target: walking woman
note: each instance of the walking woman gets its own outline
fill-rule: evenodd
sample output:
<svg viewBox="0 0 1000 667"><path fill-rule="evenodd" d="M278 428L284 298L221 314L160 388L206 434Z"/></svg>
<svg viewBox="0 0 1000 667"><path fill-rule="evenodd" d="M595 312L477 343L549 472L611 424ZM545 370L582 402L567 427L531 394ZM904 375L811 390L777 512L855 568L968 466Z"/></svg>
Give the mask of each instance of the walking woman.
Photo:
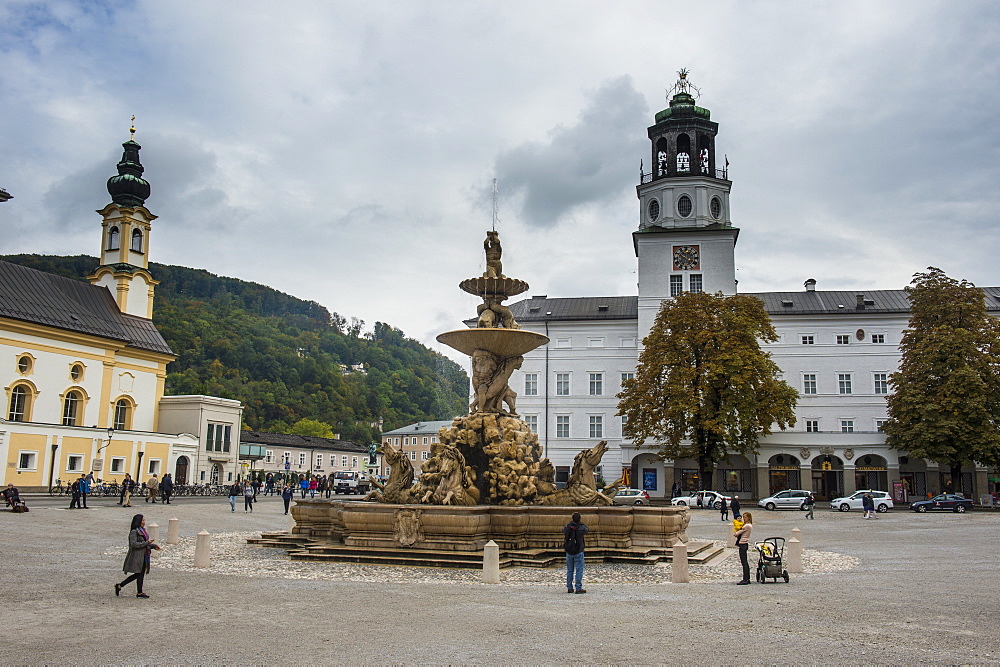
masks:
<svg viewBox="0 0 1000 667"><path fill-rule="evenodd" d="M236 499L243 494L243 490L238 481L230 486L229 493L229 500L231 507L231 511L235 513Z"/></svg>
<svg viewBox="0 0 1000 667"><path fill-rule="evenodd" d="M742 569L743 578L737 585L746 585L750 584L750 568L748 558L748 551L752 530L752 516L750 512L746 512L741 515L745 525L734 533L736 538Z"/></svg>
<svg viewBox="0 0 1000 667"><path fill-rule="evenodd" d="M244 482L243 491L245 506L245 513L248 511L253 512L254 492L252 485L248 482Z"/></svg>
<svg viewBox="0 0 1000 667"><path fill-rule="evenodd" d="M122 588L133 581L137 581L137 598L149 598L148 594L143 592L144 575L149 572L151 551L153 549L159 550L161 547L155 544L149 537L145 529L145 520L143 514L135 514L132 520L130 532L128 537L129 547L123 566L123 571L127 574L132 573L129 577L114 586L115 595L119 596Z"/></svg>

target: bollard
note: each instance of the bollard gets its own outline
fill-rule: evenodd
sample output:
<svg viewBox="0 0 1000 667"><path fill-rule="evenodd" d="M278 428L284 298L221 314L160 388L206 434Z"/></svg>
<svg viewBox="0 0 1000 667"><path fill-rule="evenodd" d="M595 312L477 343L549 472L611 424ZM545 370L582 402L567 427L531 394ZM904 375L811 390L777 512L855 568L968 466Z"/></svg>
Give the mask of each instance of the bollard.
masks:
<svg viewBox="0 0 1000 667"><path fill-rule="evenodd" d="M168 520L168 526L166 542L168 544L175 544L179 543L179 522L177 518L172 518Z"/></svg>
<svg viewBox="0 0 1000 667"><path fill-rule="evenodd" d="M736 538L735 533L731 532L727 540L726 547L729 548L734 548L737 546L736 542Z"/></svg>
<svg viewBox="0 0 1000 667"><path fill-rule="evenodd" d="M204 529L197 534L194 567L208 567L210 558L210 534Z"/></svg>
<svg viewBox="0 0 1000 667"><path fill-rule="evenodd" d="M688 549L686 544L677 541L672 548L672 583L689 583L689 578Z"/></svg>
<svg viewBox="0 0 1000 667"><path fill-rule="evenodd" d="M803 572L802 559L802 544L799 535L802 532L797 528L793 528L792 533L792 537L789 541L788 546L788 556L787 571L790 573L799 573Z"/></svg>
<svg viewBox="0 0 1000 667"><path fill-rule="evenodd" d="M484 546L483 561L483 572L482 577L484 583L493 584L500 584L500 563L499 546L495 541L491 540Z"/></svg>
<svg viewBox="0 0 1000 667"><path fill-rule="evenodd" d="M159 538L159 526L155 522L147 524L147 533L151 541L157 541ZM151 557L159 557L159 549L151 549Z"/></svg>

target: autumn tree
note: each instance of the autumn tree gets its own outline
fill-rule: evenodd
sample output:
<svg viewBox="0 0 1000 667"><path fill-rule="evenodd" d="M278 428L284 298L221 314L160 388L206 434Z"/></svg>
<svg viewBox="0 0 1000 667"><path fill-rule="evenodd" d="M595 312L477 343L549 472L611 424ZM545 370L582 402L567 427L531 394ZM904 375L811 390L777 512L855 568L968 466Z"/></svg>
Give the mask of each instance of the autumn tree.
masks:
<svg viewBox="0 0 1000 667"><path fill-rule="evenodd" d="M288 429L287 433L293 435L327 438L334 438L334 432L332 426L324 422L312 419L305 418L299 420Z"/></svg>
<svg viewBox="0 0 1000 667"><path fill-rule="evenodd" d="M930 459L949 467L955 490L972 491L961 487L961 466L974 461L1000 465L1000 323L987 313L984 294L971 283L950 278L940 269L929 267L927 272L915 274L911 285L906 288L911 306L911 316L900 345L902 355L899 370L890 376L893 392L887 399L889 421L883 426L889 446L905 451L911 456Z"/></svg>
<svg viewBox="0 0 1000 667"><path fill-rule="evenodd" d="M778 338L760 299L744 295L727 296L685 292L663 305L648 336L644 340L634 379L625 381L617 413L625 418L622 436L639 446L656 447L664 459L692 458L697 460L703 488L711 488L715 464L731 453L746 455L756 453L758 437L771 433L774 424L783 430L795 422L796 390L778 378L779 368L759 345Z"/></svg>

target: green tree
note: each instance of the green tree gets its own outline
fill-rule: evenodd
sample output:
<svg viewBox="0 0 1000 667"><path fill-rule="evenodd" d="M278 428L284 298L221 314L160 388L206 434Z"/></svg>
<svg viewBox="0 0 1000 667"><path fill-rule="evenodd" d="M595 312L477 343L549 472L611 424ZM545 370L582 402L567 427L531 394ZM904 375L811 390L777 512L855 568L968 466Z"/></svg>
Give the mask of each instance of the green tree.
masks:
<svg viewBox="0 0 1000 667"><path fill-rule="evenodd" d="M983 292L969 282L952 279L939 269L930 266L926 273L917 273L907 291L911 305L911 316L900 345L902 355L899 370L890 376L893 392L887 399L889 420L884 426L888 444L913 456L930 459L949 467L955 490L972 491L961 487L961 466L972 461L1000 465L1000 324L987 313Z"/></svg>
<svg viewBox="0 0 1000 667"><path fill-rule="evenodd" d="M325 438L334 438L334 433L333 428L329 424L313 419L300 419L287 430L288 434L304 436L320 437Z"/></svg>
<svg viewBox="0 0 1000 667"><path fill-rule="evenodd" d="M639 446L656 447L664 459L696 458L703 487L711 488L715 464L731 453L755 454L759 436L771 433L774 423L782 430L795 423L796 390L777 378L780 369L760 346L760 341L773 342L778 338L760 299L744 295L728 296L686 292L663 305L648 336L644 340L634 380L627 380L621 393L618 414L625 417L622 436Z"/></svg>

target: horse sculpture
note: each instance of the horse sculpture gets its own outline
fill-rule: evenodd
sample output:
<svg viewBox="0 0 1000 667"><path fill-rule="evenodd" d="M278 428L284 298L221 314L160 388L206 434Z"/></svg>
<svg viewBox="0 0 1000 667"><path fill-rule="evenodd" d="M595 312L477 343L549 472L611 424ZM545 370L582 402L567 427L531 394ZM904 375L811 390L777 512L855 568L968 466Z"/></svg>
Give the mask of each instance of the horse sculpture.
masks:
<svg viewBox="0 0 1000 667"><path fill-rule="evenodd" d="M581 506L612 505L614 496L624 481L620 479L602 491L597 491L594 470L600 463L604 454L608 451L607 441L602 441L593 447L583 451L576 455L568 482L565 488L541 499L538 504L554 506Z"/></svg>
<svg viewBox="0 0 1000 667"><path fill-rule="evenodd" d="M376 488L364 497L364 501L373 500L382 503L406 503L410 501L411 489L414 479L414 471L409 459L404 454L401 449L397 449L386 442L383 446L383 454L386 462L390 467L389 479L384 485L372 477L371 481Z"/></svg>
<svg viewBox="0 0 1000 667"><path fill-rule="evenodd" d="M437 484L423 495L420 502L444 505L458 505L469 506L477 504L479 495L466 465L465 458L455 445L442 444L437 453L439 465L437 472Z"/></svg>

